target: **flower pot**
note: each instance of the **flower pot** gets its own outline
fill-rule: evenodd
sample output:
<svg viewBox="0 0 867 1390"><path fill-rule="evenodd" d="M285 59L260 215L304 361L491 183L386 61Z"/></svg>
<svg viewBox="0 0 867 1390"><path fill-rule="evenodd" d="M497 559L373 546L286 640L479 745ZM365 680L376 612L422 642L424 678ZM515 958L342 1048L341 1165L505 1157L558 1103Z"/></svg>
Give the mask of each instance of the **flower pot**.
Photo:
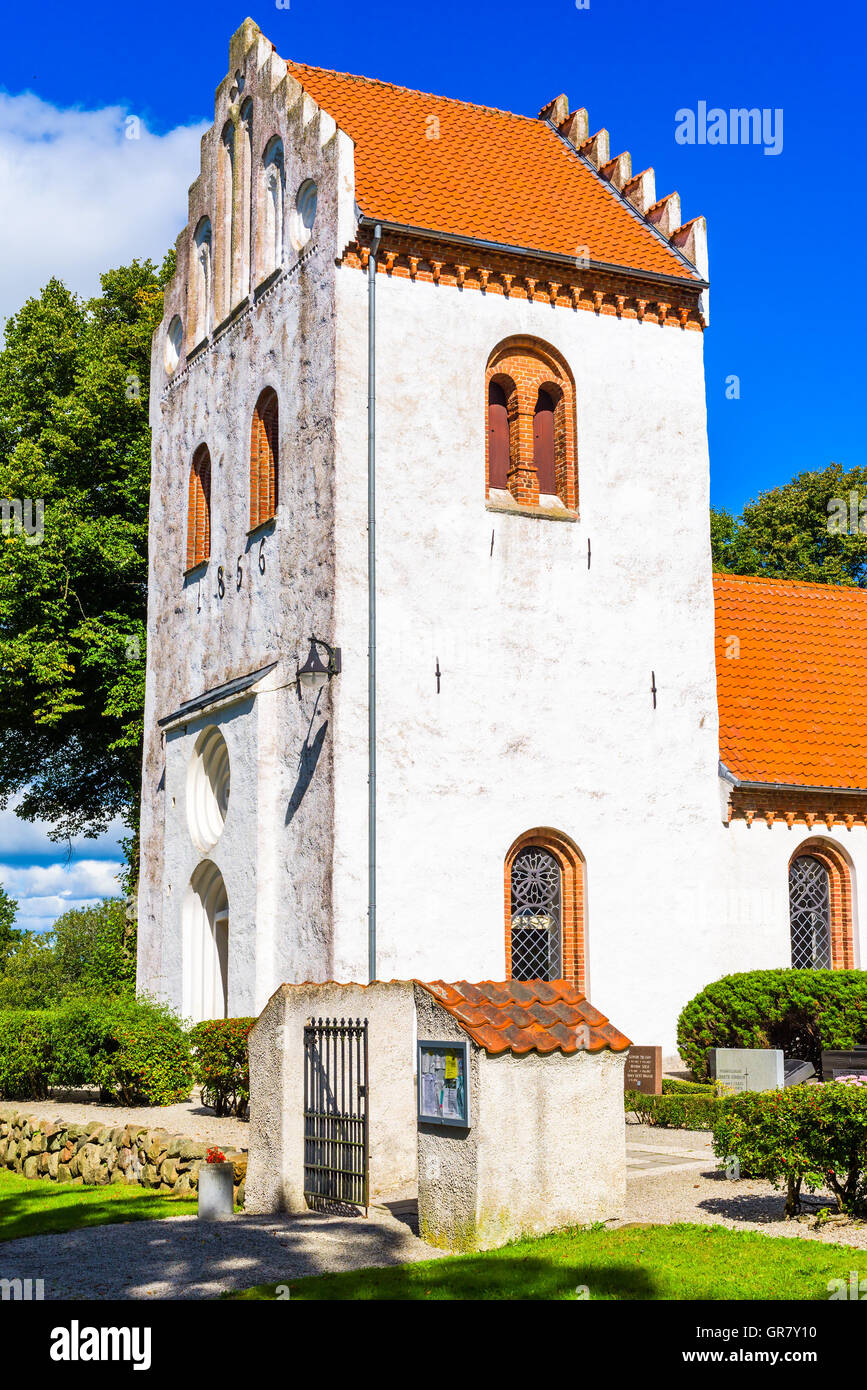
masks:
<svg viewBox="0 0 867 1390"><path fill-rule="evenodd" d="M231 1162L217 1163L202 1162L198 1168L198 1218L205 1220L224 1220L233 1215L234 1167Z"/></svg>

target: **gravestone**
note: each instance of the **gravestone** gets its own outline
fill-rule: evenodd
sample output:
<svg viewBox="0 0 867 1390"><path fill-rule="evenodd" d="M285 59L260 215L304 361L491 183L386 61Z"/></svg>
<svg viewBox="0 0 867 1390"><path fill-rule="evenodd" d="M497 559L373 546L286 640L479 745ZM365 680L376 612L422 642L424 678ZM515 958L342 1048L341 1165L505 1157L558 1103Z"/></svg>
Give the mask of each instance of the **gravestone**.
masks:
<svg viewBox="0 0 867 1390"><path fill-rule="evenodd" d="M786 1087L801 1084L815 1075L815 1071L812 1063L795 1058L784 1058L784 1078Z"/></svg>
<svg viewBox="0 0 867 1390"><path fill-rule="evenodd" d="M852 1075L867 1076L867 1047L858 1046L850 1050L833 1050L823 1051L821 1055L823 1080L833 1080L840 1076Z"/></svg>
<svg viewBox="0 0 867 1390"><path fill-rule="evenodd" d="M784 1084L784 1057L781 1049L751 1049L721 1048L708 1050L711 1077L736 1092L751 1091L762 1091L781 1088Z"/></svg>
<svg viewBox="0 0 867 1390"><path fill-rule="evenodd" d="M624 1090L646 1094L661 1095L662 1069L662 1046L631 1046L627 1053L624 1075Z"/></svg>

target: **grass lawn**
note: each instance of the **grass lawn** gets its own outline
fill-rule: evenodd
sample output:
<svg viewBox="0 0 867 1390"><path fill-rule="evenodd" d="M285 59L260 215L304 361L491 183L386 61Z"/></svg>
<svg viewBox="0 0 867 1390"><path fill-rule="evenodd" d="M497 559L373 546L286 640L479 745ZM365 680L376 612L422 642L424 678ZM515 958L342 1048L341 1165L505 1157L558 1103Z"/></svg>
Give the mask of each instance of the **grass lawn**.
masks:
<svg viewBox="0 0 867 1390"><path fill-rule="evenodd" d="M590 1299L603 1300L828 1300L828 1280L847 1277L864 1252L796 1238L773 1237L723 1227L683 1224L605 1230L578 1229L514 1244L486 1253L286 1281L293 1300L575 1300L577 1286L588 1286ZM224 1298L273 1300L276 1285L261 1285Z"/></svg>
<svg viewBox="0 0 867 1390"><path fill-rule="evenodd" d="M0 1170L0 1241L59 1232L92 1225L196 1214L197 1198L170 1197L136 1185L125 1186L119 1184L97 1187L55 1183L46 1179L28 1179L7 1170Z"/></svg>

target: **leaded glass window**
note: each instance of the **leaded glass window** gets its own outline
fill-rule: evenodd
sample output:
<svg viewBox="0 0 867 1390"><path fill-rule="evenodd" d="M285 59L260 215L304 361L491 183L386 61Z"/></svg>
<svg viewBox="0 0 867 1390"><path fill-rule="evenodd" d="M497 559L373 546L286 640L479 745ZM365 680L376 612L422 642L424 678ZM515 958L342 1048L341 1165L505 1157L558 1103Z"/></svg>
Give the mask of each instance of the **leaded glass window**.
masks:
<svg viewBox="0 0 867 1390"><path fill-rule="evenodd" d="M561 921L561 871L557 860L546 850L531 846L520 851L514 859L511 872L511 977L516 980L548 980L560 978L562 974Z"/></svg>
<svg viewBox="0 0 867 1390"><path fill-rule="evenodd" d="M793 860L789 872L789 890L792 967L806 969L829 969L831 965L830 934L830 876L827 867L814 856L804 855Z"/></svg>

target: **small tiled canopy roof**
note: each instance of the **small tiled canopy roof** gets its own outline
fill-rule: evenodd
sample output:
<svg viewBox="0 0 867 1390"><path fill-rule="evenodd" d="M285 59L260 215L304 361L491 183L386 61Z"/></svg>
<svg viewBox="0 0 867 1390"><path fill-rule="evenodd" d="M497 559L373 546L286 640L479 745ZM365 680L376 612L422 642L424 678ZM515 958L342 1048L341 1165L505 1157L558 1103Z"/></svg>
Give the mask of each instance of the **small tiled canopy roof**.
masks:
<svg viewBox="0 0 867 1390"><path fill-rule="evenodd" d="M698 274L543 120L401 87L385 82L289 61L288 71L355 142L356 199L363 213L382 221L569 257L588 253L592 261L689 280Z"/></svg>
<svg viewBox="0 0 867 1390"><path fill-rule="evenodd" d="M625 1051L631 1044L573 985L562 979L553 981L457 982L418 982L460 1025L472 1040L492 1055L510 1051L515 1054L587 1051L597 1053L607 1048L615 1052Z"/></svg>
<svg viewBox="0 0 867 1390"><path fill-rule="evenodd" d="M720 756L727 769L741 782L838 789L867 789L867 721L864 714L864 691L867 684L867 590L767 578L714 575L717 683L720 729Z"/></svg>

